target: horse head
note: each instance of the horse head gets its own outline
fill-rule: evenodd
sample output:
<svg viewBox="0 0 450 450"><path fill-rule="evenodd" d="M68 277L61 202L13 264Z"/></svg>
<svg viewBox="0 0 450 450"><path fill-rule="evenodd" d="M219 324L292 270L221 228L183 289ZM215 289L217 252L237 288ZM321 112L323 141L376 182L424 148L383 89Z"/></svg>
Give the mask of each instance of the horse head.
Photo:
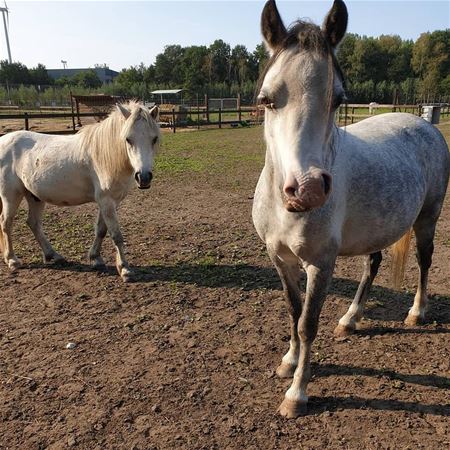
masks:
<svg viewBox="0 0 450 450"><path fill-rule="evenodd" d="M321 28L311 23L301 21L295 22L288 30L284 25L274 0L270 0L265 5L261 19L261 29L270 58L260 80L257 99L258 103L265 106L265 136L274 169L278 174L279 187L287 210L293 212L304 212L323 205L331 191L332 177L327 167L335 111L344 98L344 78L335 57L335 49L345 34L347 23L347 9L342 0L335 0Z"/></svg>
<svg viewBox="0 0 450 450"><path fill-rule="evenodd" d="M131 102L127 105L119 104L116 105L118 110L125 119L125 123L122 128L121 137L125 140L129 162L133 170L135 179L139 189L147 189L151 186L153 164L155 155L159 147L160 136L160 132L157 120L158 120L159 108L155 106L149 110L139 103Z"/></svg>

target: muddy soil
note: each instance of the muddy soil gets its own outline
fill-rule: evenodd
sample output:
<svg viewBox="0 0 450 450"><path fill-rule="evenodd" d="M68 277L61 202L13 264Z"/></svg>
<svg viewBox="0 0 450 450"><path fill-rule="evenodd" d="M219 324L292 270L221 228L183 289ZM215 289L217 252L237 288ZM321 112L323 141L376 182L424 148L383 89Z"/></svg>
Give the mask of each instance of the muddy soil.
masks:
<svg viewBox="0 0 450 450"><path fill-rule="evenodd" d="M23 260L24 268L11 275L3 264L0 272L0 449L215 449L450 449L450 270L450 204L449 197L438 227L434 263L430 273L428 324L410 329L402 323L412 303L418 275L413 253L409 260L405 281L400 292L389 288L389 255L387 251L367 306L366 317L359 333L347 339L336 340L331 333L353 297L362 269L362 258L339 259L313 351L313 377L309 387L310 401L307 414L295 420L284 420L276 412L290 381L277 379L274 371L289 344L288 320L280 283L251 222L251 200L259 169L251 167L215 176L183 174L157 177L149 193L133 190L119 211L130 261L136 272L136 282L125 285L115 273L113 245L107 240L102 251L109 267L103 272L92 271L84 258L92 240L95 207L91 205L70 209L49 207L45 225L54 244L70 261L62 266L43 266L36 244L24 223L25 210L20 212L15 231L17 252ZM65 348L71 341L75 348Z"/></svg>

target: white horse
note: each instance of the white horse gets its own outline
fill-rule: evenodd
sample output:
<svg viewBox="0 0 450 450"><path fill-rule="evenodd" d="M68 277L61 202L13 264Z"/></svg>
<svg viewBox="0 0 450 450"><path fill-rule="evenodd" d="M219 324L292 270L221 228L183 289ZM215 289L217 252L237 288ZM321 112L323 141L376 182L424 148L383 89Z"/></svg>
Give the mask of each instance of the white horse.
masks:
<svg viewBox="0 0 450 450"><path fill-rule="evenodd" d="M0 138L0 200L1 224L0 243L6 263L11 270L18 268L20 263L13 250L11 234L13 219L24 196L28 204L28 223L43 252L44 262L65 260L52 247L42 230L42 215L46 203L62 206L71 206L96 201L99 207L95 239L88 255L95 268L105 266L100 254L102 242L108 230L117 249L116 267L123 280L128 281L132 274L125 258L123 240L117 218L116 209L127 193L135 179L139 189L148 189L151 183L153 163L159 144L158 108L147 109L136 101L119 105L103 122L86 126L74 136L54 136L25 131L13 132Z"/></svg>
<svg viewBox="0 0 450 450"><path fill-rule="evenodd" d="M408 114L394 113L379 115L343 129L334 126L335 111L344 97L344 79L334 53L346 30L347 10L342 0L335 0L322 28L300 21L287 30L283 24L274 1L270 0L262 12L262 32L271 56L260 83L258 100L266 106L265 135L267 146L265 164L256 188L253 210L254 224L281 278L291 319L291 334L290 347L277 370L279 377L294 377L279 410L283 416L296 417L305 409L307 401L306 389L310 376L310 351L317 332L319 316L324 302L338 255L367 255L363 278L348 312L341 318L335 333L340 336L352 333L362 316L364 303L381 261L381 250L396 242L413 227L415 233L420 274L417 293L405 323L413 326L424 319L427 296L426 290L428 273L431 262L435 229L447 188L450 166L450 155L444 139L437 129L420 118ZM300 263L307 273L306 295L302 302L299 289Z"/></svg>

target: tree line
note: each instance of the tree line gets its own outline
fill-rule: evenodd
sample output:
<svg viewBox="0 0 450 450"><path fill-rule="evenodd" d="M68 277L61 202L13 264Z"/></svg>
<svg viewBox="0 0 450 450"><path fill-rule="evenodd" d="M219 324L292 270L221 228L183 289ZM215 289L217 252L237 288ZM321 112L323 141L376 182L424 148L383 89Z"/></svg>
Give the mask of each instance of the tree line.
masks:
<svg viewBox="0 0 450 450"><path fill-rule="evenodd" d="M5 61L0 62L0 84L17 84L52 85L70 87L75 91L80 90L100 91L108 94L148 98L151 90L169 88L186 88L186 97L194 98L206 94L217 97L234 97L239 93L248 103L253 100L257 81L268 57L261 43L252 52L242 45L231 46L219 38L209 46L193 46L167 45L163 52L157 55L154 63L147 66L143 63L122 70L112 83L103 86L93 70L55 81L50 78L42 64L29 70L21 63L9 64ZM347 80L347 98L354 103L367 103L373 101L381 103L406 103L450 101L450 29L424 33L415 41L402 39L396 35L383 35L379 37L370 37L353 34L347 34L338 50L337 56Z"/></svg>

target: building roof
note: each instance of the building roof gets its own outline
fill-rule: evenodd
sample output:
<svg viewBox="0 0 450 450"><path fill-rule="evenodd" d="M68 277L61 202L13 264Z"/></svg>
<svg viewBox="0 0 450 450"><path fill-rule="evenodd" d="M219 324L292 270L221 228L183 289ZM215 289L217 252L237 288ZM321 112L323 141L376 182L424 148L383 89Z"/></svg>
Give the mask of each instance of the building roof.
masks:
<svg viewBox="0 0 450 450"><path fill-rule="evenodd" d="M185 89L169 89L167 90L157 90L150 92L153 94L177 94Z"/></svg>
<svg viewBox="0 0 450 450"><path fill-rule="evenodd" d="M46 69L49 76L56 80L63 77L71 77L81 72L87 72L91 70L95 72L102 82L108 81L112 81L119 73L119 72L112 70L107 67L96 67L92 68L72 68Z"/></svg>

